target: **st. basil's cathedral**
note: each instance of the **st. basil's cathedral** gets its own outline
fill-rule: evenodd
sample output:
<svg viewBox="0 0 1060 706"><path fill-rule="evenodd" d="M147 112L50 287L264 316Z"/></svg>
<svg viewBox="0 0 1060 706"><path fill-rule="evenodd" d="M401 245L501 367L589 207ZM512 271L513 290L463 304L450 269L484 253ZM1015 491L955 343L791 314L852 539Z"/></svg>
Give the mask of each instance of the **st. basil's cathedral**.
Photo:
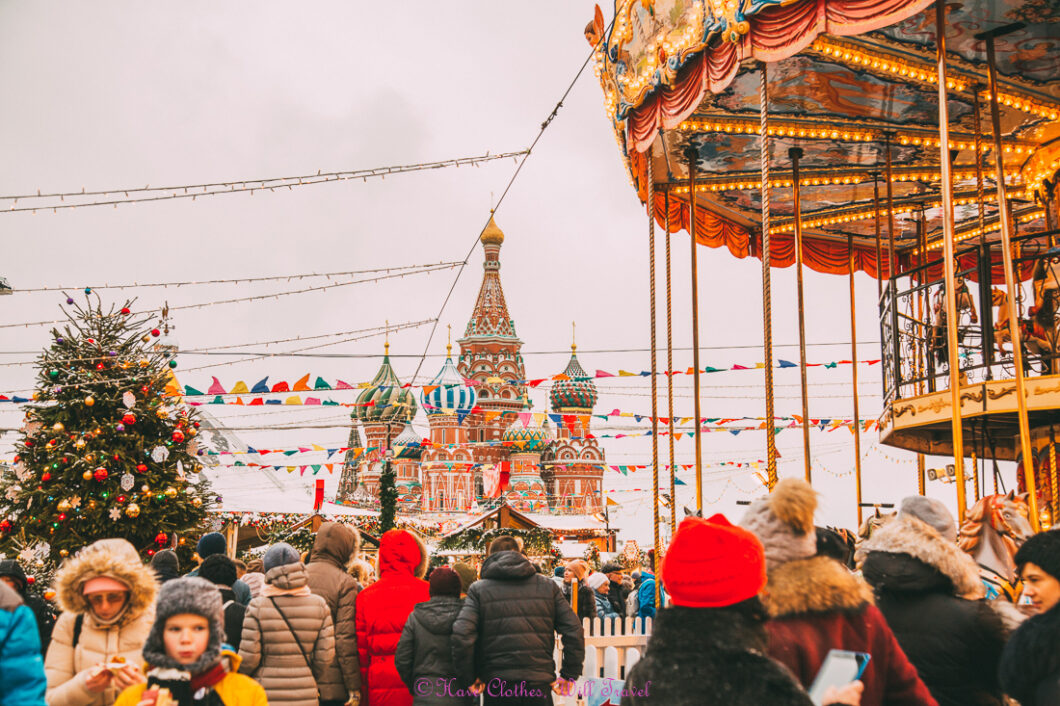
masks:
<svg viewBox="0 0 1060 706"><path fill-rule="evenodd" d="M337 492L339 502L377 502L385 449L391 449L400 509L436 513L468 513L485 501L502 497L514 509L532 513L591 514L601 512L604 452L590 430L591 415L597 399L596 385L577 360L575 344L566 369L553 384L549 398L552 414L533 413L529 400L522 345L508 311L500 279L500 251L505 237L492 218L480 236L485 258L483 278L474 310L462 337L458 339L459 355L454 363L451 345L441 370L422 390L418 400L428 417L429 445L411 427L418 408L415 392L402 386L389 361L389 343L378 373L358 397L348 447L372 449L358 456L348 455ZM363 444L358 426L365 432Z"/></svg>

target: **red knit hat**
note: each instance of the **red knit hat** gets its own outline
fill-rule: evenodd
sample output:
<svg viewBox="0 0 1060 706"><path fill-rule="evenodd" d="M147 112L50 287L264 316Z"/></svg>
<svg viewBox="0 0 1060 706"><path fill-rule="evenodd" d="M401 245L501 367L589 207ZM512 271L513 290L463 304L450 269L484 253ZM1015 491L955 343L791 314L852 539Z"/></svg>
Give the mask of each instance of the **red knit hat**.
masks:
<svg viewBox="0 0 1060 706"><path fill-rule="evenodd" d="M674 605L701 608L727 606L755 597L767 583L763 546L751 532L731 524L721 513L709 518L687 517L682 521L666 553L662 568L662 582Z"/></svg>

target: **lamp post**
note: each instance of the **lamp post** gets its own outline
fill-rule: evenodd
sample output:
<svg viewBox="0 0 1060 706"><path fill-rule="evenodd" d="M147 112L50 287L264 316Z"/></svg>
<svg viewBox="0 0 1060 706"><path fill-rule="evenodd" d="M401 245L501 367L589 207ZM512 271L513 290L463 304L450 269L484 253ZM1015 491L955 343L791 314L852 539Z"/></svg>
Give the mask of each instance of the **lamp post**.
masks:
<svg viewBox="0 0 1060 706"><path fill-rule="evenodd" d="M396 501L397 492L395 485L395 478L392 463L393 451L391 447L391 423L387 421L386 446L383 459L383 467L380 477L379 495L380 501L380 525L382 534L395 527Z"/></svg>

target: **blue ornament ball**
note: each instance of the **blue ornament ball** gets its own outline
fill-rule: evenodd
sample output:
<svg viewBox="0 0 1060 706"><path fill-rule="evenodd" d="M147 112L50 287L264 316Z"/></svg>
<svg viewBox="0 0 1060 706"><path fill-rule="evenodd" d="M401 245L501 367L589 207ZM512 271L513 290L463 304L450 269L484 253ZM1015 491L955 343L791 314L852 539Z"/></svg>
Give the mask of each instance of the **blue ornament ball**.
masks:
<svg viewBox="0 0 1060 706"><path fill-rule="evenodd" d="M65 300L68 305L72 305L74 302L73 298L69 297Z"/></svg>

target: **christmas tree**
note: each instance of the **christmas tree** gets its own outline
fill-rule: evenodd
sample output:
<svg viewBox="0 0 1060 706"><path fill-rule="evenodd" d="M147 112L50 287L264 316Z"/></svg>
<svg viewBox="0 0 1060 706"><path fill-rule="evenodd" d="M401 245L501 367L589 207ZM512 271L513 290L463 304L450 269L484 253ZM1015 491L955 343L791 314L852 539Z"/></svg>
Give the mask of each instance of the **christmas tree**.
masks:
<svg viewBox="0 0 1060 706"><path fill-rule="evenodd" d="M0 478L0 543L18 537L47 546L53 561L98 539L108 537L123 537L143 552L168 545L170 532L183 533L199 529L214 500L195 453L198 424L194 410L183 405L171 369L177 365L172 348L159 344L160 329L151 327L149 316L131 313L132 302L105 312L99 298L87 289L85 307L67 298L69 325L52 331L52 343L38 359L36 388L16 450L15 471Z"/></svg>

